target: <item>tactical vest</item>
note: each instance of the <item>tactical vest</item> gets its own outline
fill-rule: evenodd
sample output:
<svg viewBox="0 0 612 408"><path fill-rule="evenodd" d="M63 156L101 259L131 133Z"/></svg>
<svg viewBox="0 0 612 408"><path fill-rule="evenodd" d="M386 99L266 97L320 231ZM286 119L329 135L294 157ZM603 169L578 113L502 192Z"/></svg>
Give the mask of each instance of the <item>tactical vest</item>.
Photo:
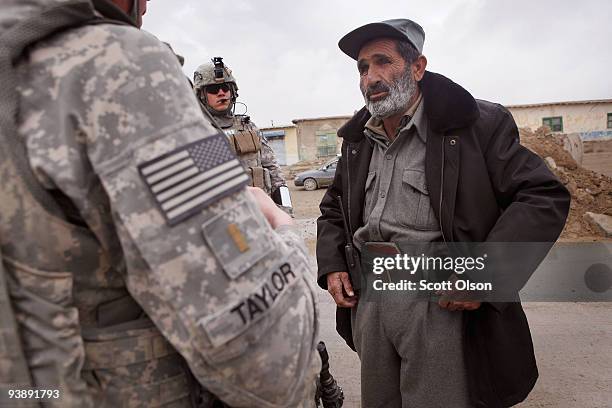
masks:
<svg viewBox="0 0 612 408"><path fill-rule="evenodd" d="M39 406L31 400L5 400L8 389L32 388L59 389L60 397L42 400L45 407L135 406L156 407L162 406L185 407L192 406L190 373L184 360L165 339L128 293L124 280L124 264L117 236L106 242L88 228L73 205L61 192L43 189L30 168L24 142L17 134L15 120L19 97L17 93L14 66L24 48L64 28L109 21L101 19L94 11L90 1L67 1L65 6L40 7L42 11L28 20L18 22L0 36L0 181L0 246L2 262L0 266L0 383L0 405L6 402L13 406Z"/></svg>
<svg viewBox="0 0 612 408"><path fill-rule="evenodd" d="M228 137L230 145L247 171L251 181L251 185L262 188L266 193L271 194L272 190L271 176L268 169L262 166L261 150L262 146L260 131L249 121L247 117L240 115L235 115L229 127L221 126Z"/></svg>

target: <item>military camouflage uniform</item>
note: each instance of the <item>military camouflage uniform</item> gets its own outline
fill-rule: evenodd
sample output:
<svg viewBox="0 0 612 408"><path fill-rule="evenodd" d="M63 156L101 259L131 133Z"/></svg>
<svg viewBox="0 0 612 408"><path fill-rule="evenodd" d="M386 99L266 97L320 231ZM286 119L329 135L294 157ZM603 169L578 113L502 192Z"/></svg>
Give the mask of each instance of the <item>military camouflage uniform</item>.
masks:
<svg viewBox="0 0 612 408"><path fill-rule="evenodd" d="M4 144L0 151L0 245L9 290L33 387L60 388L60 400L45 400L45 406L173 406L191 406L191 375L230 405L237 407L276 407L313 406L315 376L321 364L315 350L318 331L316 307L312 285L313 275L303 243L288 226L273 231L250 194L243 187L247 179L242 169L224 176L235 190L213 191L206 201L186 212L177 217L160 202L162 194L147 174L155 168L163 168L153 175L168 184L177 173L163 165L173 155L187 154L187 147L198 148L202 160L211 160L210 146L231 156L229 147L211 124L205 120L173 53L153 36L126 25L97 24L63 31L29 48L16 66L18 110L16 126L31 179L25 176L16 152ZM0 7L0 26L3 30L50 2L5 0ZM0 387L11 387L13 365L0 367ZM0 363L7 352L5 337L0 337ZM195 189L182 191L177 198L195 196Z"/></svg>
<svg viewBox="0 0 612 408"><path fill-rule="evenodd" d="M248 116L240 115L233 115L230 117L219 118L218 116L213 117L226 134L230 143L247 172L250 178L252 186L263 188L270 196L277 188L287 185L273 150L266 139L262 136L261 132L249 118Z"/></svg>
<svg viewBox="0 0 612 408"><path fill-rule="evenodd" d="M235 152L249 175L252 186L259 187L271 195L281 186L287 185L273 150L258 128L250 120L248 116L242 115L235 115L232 108L237 96L237 89L236 81L230 68L224 67L224 77L222 81L216 81L213 73L214 65L211 61L200 66L194 74L194 87L204 107L213 117L216 122L225 132L232 148ZM233 87L233 100L227 112L218 112L207 105L205 100L206 96L204 88L208 85L223 82L231 83Z"/></svg>

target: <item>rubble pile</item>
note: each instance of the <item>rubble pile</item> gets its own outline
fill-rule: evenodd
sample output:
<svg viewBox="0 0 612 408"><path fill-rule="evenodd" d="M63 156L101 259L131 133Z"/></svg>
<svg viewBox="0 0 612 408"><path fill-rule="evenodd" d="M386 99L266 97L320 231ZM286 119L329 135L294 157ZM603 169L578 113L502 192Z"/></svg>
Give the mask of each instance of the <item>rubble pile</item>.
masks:
<svg viewBox="0 0 612 408"><path fill-rule="evenodd" d="M562 136L551 134L548 128L540 128L534 131L527 128L519 129L522 144L543 158L549 167L559 178L570 192L572 196L572 200L569 217L561 237L563 239L578 239L585 238L600 239L605 237L605 232L594 223L592 218L586 213L602 214L612 217L612 178L586 169L579 165L563 147Z"/></svg>

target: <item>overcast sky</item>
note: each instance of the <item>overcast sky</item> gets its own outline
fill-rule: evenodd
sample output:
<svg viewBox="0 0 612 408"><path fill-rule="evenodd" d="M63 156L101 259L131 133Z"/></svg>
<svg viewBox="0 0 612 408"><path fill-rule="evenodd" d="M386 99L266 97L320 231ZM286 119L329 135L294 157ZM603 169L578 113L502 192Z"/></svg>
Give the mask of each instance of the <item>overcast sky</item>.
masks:
<svg viewBox="0 0 612 408"><path fill-rule="evenodd" d="M504 1L488 0L405 1L389 0L312 0L300 1L248 0L155 0L148 3L149 9L144 18L144 28L170 44L187 59L183 70L191 77L197 66L215 56L222 56L238 80L240 100L246 103L252 119L261 127L290 124L292 119L325 116L347 115L364 105L359 91L356 63L338 49L337 42L344 34L366 23L393 18L410 18L423 26L426 36L423 54L428 58L428 70L439 72L457 82L478 98L509 104L612 98L612 0L551 1L527 0ZM242 113L244 107L238 106L237 113Z"/></svg>

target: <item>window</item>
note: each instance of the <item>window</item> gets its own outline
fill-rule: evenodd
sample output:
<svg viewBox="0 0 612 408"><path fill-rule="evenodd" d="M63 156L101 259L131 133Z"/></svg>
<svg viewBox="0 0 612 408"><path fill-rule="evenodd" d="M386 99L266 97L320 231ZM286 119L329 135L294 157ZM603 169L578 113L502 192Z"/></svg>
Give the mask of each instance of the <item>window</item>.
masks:
<svg viewBox="0 0 612 408"><path fill-rule="evenodd" d="M542 119L542 125L545 126L549 127L553 132L562 132L563 130L563 126L562 117L548 117Z"/></svg>
<svg viewBox="0 0 612 408"><path fill-rule="evenodd" d="M316 131L317 153L317 157L322 157L335 156L337 148L337 138L335 130L328 130L324 131Z"/></svg>
<svg viewBox="0 0 612 408"><path fill-rule="evenodd" d="M608 129L612 129L612 113L608 113L607 116L607 127Z"/></svg>
<svg viewBox="0 0 612 408"><path fill-rule="evenodd" d="M284 138L285 136L285 131L283 130L265 130L263 131L262 132L263 136L268 140L275 138Z"/></svg>

